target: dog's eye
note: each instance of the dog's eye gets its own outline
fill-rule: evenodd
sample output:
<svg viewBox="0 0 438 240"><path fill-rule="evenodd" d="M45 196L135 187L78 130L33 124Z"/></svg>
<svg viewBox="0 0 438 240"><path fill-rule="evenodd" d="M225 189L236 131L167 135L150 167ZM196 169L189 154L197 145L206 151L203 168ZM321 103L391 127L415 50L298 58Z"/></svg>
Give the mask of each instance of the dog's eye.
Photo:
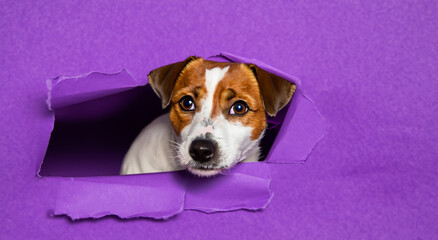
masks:
<svg viewBox="0 0 438 240"><path fill-rule="evenodd" d="M249 109L249 108L245 102L243 101L238 101L234 103L230 109L229 114L232 115L243 115L247 113Z"/></svg>
<svg viewBox="0 0 438 240"><path fill-rule="evenodd" d="M191 111L195 109L195 106L193 98L190 96L184 96L179 102L179 104L182 110L187 111Z"/></svg>

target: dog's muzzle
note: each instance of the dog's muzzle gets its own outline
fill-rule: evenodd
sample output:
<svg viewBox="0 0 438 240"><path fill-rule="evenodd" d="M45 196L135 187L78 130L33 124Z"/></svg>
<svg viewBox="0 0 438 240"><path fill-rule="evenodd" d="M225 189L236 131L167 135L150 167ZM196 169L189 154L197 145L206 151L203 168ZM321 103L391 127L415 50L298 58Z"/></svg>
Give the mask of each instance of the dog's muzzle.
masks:
<svg viewBox="0 0 438 240"><path fill-rule="evenodd" d="M199 140L194 140L191 144L189 148L189 153L193 160L200 163L204 163L209 161L213 159L216 153L216 149L215 145L211 140L203 139L197 139Z"/></svg>

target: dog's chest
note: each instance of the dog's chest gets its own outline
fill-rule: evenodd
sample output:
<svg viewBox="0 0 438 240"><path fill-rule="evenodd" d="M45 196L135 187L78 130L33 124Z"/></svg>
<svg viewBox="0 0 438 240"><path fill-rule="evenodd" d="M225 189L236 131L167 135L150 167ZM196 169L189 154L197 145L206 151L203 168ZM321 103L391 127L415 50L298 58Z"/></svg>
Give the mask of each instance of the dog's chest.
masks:
<svg viewBox="0 0 438 240"><path fill-rule="evenodd" d="M174 135L172 131L172 127L170 123L168 114L164 114L153 121L143 129L134 141L124 159L121 170L121 174L136 174L145 173L162 172L175 171L183 168L174 161L175 155L175 146Z"/></svg>

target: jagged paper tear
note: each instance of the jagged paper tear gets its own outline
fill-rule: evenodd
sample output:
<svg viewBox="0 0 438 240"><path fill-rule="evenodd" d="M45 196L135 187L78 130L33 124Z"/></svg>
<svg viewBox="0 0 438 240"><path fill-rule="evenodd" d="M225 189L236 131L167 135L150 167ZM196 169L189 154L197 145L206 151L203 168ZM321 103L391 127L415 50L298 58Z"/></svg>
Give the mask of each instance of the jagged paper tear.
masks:
<svg viewBox="0 0 438 240"><path fill-rule="evenodd" d="M219 61L230 61L251 63L294 82L298 89L293 98L278 134L265 161L256 163L242 163L220 176L208 179L204 179L192 176L184 171L123 176L57 178L60 182L54 208L54 215L66 215L73 219L92 218L98 218L108 215L115 215L121 218L148 217L156 219L166 219L179 213L184 210L194 210L210 213L243 209L250 210L258 210L266 208L273 196L269 188L271 180L269 172L269 163L300 163L304 162L325 133L325 121L319 113L311 100L303 94L300 81L296 78L278 70L257 60L248 59L230 54L225 53L208 59ZM138 81L134 80L126 70L115 74L91 73L77 77L61 77L48 81L49 94L48 105L55 113L66 107L129 90L148 83L145 79Z"/></svg>

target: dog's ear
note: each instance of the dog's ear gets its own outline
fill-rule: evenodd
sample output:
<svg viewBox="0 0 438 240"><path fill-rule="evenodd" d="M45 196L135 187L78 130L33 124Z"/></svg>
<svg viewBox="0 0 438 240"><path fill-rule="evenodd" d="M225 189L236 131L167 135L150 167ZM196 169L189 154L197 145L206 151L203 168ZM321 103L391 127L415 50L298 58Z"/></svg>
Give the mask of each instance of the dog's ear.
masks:
<svg viewBox="0 0 438 240"><path fill-rule="evenodd" d="M260 90L262 97L263 105L265 110L270 116L274 116L291 100L292 96L296 89L296 85L274 74L268 72L260 68L253 64L248 65L253 72L259 84Z"/></svg>
<svg viewBox="0 0 438 240"><path fill-rule="evenodd" d="M184 61L171 64L161 67L151 71L148 75L149 82L151 86L154 91L160 98L162 102L162 109L166 108L169 104L172 96L175 83L178 78L180 74L187 64L193 60L200 58L192 55Z"/></svg>

